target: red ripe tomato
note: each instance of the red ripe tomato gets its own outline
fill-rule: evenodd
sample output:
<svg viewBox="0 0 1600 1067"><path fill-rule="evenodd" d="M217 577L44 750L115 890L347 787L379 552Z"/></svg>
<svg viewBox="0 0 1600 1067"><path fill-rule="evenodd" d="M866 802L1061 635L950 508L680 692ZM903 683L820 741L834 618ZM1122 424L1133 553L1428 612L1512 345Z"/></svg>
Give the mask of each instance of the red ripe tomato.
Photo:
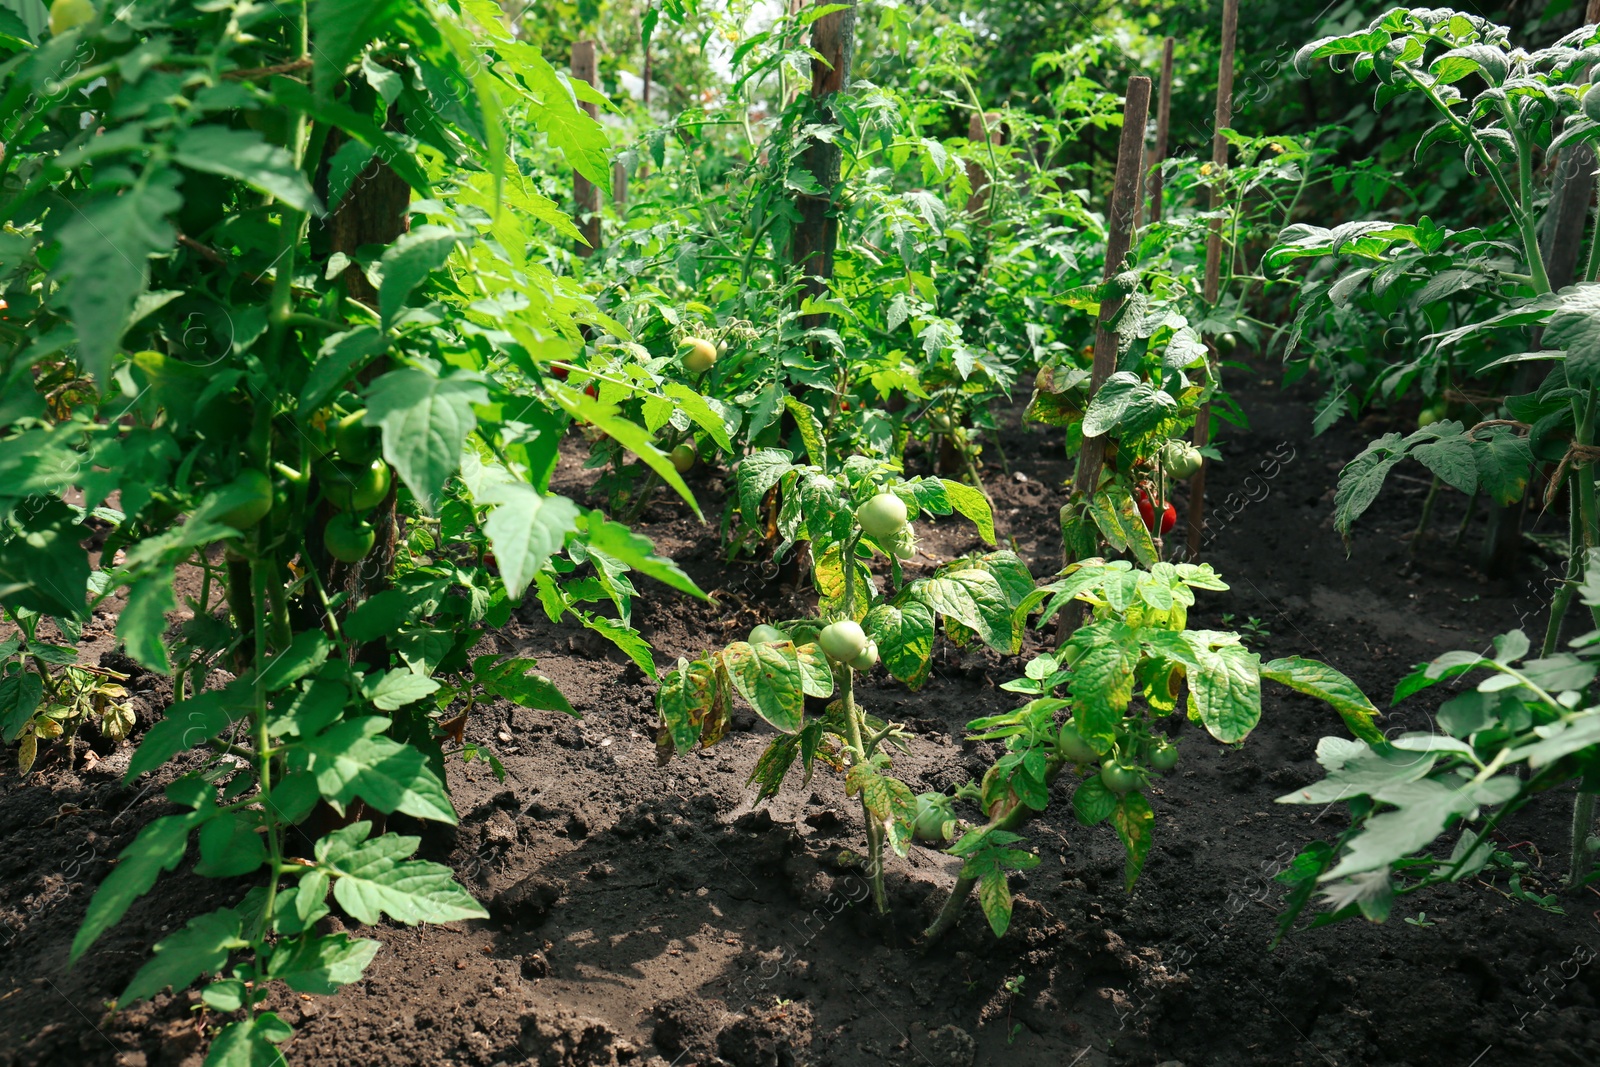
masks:
<svg viewBox="0 0 1600 1067"><path fill-rule="evenodd" d="M1148 530L1154 533L1156 528L1153 504L1146 489L1140 484L1135 490L1135 500L1141 519ZM1177 520L1177 514L1174 506L1169 502L1164 502L1159 534L1164 535L1173 530Z"/></svg>
<svg viewBox="0 0 1600 1067"><path fill-rule="evenodd" d="M558 381L566 381L568 377L568 370L565 366L555 365L550 368L551 375Z"/></svg>
<svg viewBox="0 0 1600 1067"><path fill-rule="evenodd" d="M598 392L597 385L592 382L585 387L584 392L586 396L596 399L598 398Z"/></svg>

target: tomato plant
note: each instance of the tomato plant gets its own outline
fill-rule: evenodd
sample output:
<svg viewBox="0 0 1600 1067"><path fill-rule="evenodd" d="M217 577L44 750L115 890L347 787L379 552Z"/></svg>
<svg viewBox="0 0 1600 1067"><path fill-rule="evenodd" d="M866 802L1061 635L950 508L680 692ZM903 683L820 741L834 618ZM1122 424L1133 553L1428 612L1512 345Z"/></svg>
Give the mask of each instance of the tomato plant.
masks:
<svg viewBox="0 0 1600 1067"><path fill-rule="evenodd" d="M663 680L658 696L658 749L668 758L697 744L712 746L726 734L735 692L780 733L750 772L760 802L777 794L798 758L808 781L818 760L845 773L846 794L859 797L867 830L873 895L880 912L888 909L883 883L883 846L905 855L921 813L915 793L892 774L892 748L901 743L903 726L871 715L856 701L855 676L880 660L893 677L917 689L929 676L937 624L959 644L975 637L1001 652L1016 652L1022 636L1012 614L1035 586L1025 566L1012 552L998 551L941 564L930 576L906 580L895 546L915 536L907 517L958 511L973 521L986 541L994 544L993 516L981 493L956 481L899 477L892 463L856 455L835 466L819 430L800 413L812 449L808 465L784 450L757 450L738 466L738 509L747 521L758 521L769 492L783 499L777 525L785 542L809 541L820 617L783 621L775 639L771 629L693 660L683 659ZM881 554L888 564L889 584L881 590L868 561ZM830 700L823 715L807 715L807 697Z"/></svg>
<svg viewBox="0 0 1600 1067"><path fill-rule="evenodd" d="M576 232L506 161L507 126L534 129L590 176L605 175L606 134L577 104L581 92L480 5L381 8L338 0L271 9L242 4L106 5L61 0L40 37L0 11L0 288L7 317L0 324L0 465L10 472L0 505L0 605L16 634L0 644L0 725L27 772L45 741L92 721L109 737L126 736L133 722L117 673L76 664L72 648L91 609L126 591L116 636L142 667L174 675L175 700L134 751L127 778L155 775L175 809L145 825L95 892L69 953L76 963L195 846L200 875L251 882L231 903L166 934L117 1000L124 1005L209 975L201 1000L224 1017L207 1063L278 1063L292 1028L260 1005L274 983L321 995L359 979L380 943L317 927L336 904L355 923L452 921L486 914L442 865L411 858L421 839L388 830L391 816L454 823L443 758L496 758L463 734L475 705L499 698L561 714L575 711L531 659L469 653L530 588L553 618L574 618L620 644L651 674L650 649L628 624L631 570L704 595L632 530L547 491L560 435L581 418L693 500L649 431L540 368L588 365L581 327L605 315L537 255L545 226ZM571 575L590 565L618 617L592 612ZM168 636L180 573L198 577L188 621ZM202 769L180 774L166 764L196 746L210 757Z"/></svg>
<svg viewBox="0 0 1600 1067"><path fill-rule="evenodd" d="M1023 676L1001 687L1032 698L1015 711L970 721L971 739L1004 741L1007 750L978 783L958 789L957 796L975 802L988 821L969 830L949 851L965 859L958 883L925 936L935 938L957 923L965 897L976 887L982 909L997 937L1009 927L1012 905L1006 872L1027 869L1039 862L1018 832L1032 815L1048 806L1052 783L1071 767L1081 776L1071 795L1074 815L1086 827L1109 821L1126 847L1125 882L1130 890L1143 869L1153 838L1155 815L1143 791L1150 778L1175 766L1177 750L1155 726L1176 712L1186 692L1186 716L1226 745L1243 742L1261 718L1261 680L1271 680L1328 701L1360 736L1379 737L1370 720L1377 712L1347 677L1322 663L1295 656L1262 663L1234 633L1188 629L1187 616L1197 590L1227 589L1208 565L1157 563L1146 571L1125 560L1088 559L1068 568L1055 581L1039 586L1016 609L1019 625L1037 610L1041 629L1062 611L1087 612L1089 617L1056 651L1031 658Z"/></svg>
<svg viewBox="0 0 1600 1067"><path fill-rule="evenodd" d="M1496 637L1491 653L1445 652L1400 681L1393 696L1395 704L1433 686L1479 672L1487 672L1476 685L1444 702L1437 715L1440 732L1406 732L1393 737L1323 738L1316 749L1325 778L1278 799L1285 804L1348 803L1352 824L1331 843L1318 843L1303 851L1279 879L1294 888L1279 930L1286 932L1319 891L1331 910L1318 924L1359 916L1383 922L1400 896L1478 876L1491 859L1493 831L1538 795L1576 780L1579 789L1571 836L1566 886L1573 891L1600 878L1591 868L1600 840L1593 835L1594 777L1600 765L1600 707L1593 706L1598 630L1574 641L1572 651L1549 656L1530 656L1531 641L1519 630ZM1427 850L1452 828L1460 831L1447 856L1434 856ZM1589 579L1580 593L1586 605L1600 606L1600 582Z"/></svg>

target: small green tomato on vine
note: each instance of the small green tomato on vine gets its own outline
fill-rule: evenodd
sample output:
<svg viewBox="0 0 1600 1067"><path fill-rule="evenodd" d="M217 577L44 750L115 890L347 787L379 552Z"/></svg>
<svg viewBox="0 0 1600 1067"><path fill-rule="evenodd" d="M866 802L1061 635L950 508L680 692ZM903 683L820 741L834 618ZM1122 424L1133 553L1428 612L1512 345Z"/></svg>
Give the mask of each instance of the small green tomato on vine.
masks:
<svg viewBox="0 0 1600 1067"><path fill-rule="evenodd" d="M879 661L879 651L876 641L869 639L865 648L861 654L850 661L851 667L857 671L870 671Z"/></svg>
<svg viewBox="0 0 1600 1067"><path fill-rule="evenodd" d="M752 645L771 643L778 643L790 640L790 636L778 628L768 624L759 624L751 630L747 642Z"/></svg>
<svg viewBox="0 0 1600 1067"><path fill-rule="evenodd" d="M832 659L838 662L849 664L861 657L867 650L868 640L860 625L852 620L847 619L833 623L823 629L819 636L819 643L824 652Z"/></svg>
<svg viewBox="0 0 1600 1067"><path fill-rule="evenodd" d="M1180 481L1188 479L1198 471L1204 462L1199 449L1185 441L1174 439L1168 441L1161 450L1161 459L1164 470L1169 478Z"/></svg>
<svg viewBox="0 0 1600 1067"><path fill-rule="evenodd" d="M689 471L694 465L698 457L695 448L687 443L681 443L674 448L670 454L671 461L676 471L681 474Z"/></svg>
<svg viewBox="0 0 1600 1067"><path fill-rule="evenodd" d="M370 554L375 544L376 535L374 527L351 512L340 512L330 518L324 530L324 546L332 558L344 563L358 563Z"/></svg>
<svg viewBox="0 0 1600 1067"><path fill-rule="evenodd" d="M263 471L252 469L241 473L224 491L232 494L235 490L242 499L239 504L219 516L220 521L240 531L256 526L271 510L275 499L271 479Z"/></svg>
<svg viewBox="0 0 1600 1067"><path fill-rule="evenodd" d="M861 505L856 512L857 520L863 532L879 541L895 537L906 525L908 517L907 507L899 497L891 493L879 493Z"/></svg>
<svg viewBox="0 0 1600 1067"><path fill-rule="evenodd" d="M1057 750L1061 755L1077 764L1085 764L1098 760L1099 754L1081 735L1070 720L1062 723L1057 736Z"/></svg>
<svg viewBox="0 0 1600 1067"><path fill-rule="evenodd" d="M682 346L688 349L682 360L684 368L692 374L698 375L710 370L717 360L717 349L714 343L702 337L689 337L682 342Z"/></svg>
<svg viewBox="0 0 1600 1067"><path fill-rule="evenodd" d="M1137 768L1123 763L1118 759L1103 764L1100 773L1101 782L1110 793L1119 796L1123 796L1140 786L1141 778Z"/></svg>
<svg viewBox="0 0 1600 1067"><path fill-rule="evenodd" d="M941 793L931 792L918 795L914 831L916 839L927 844L944 844L954 838L957 823L952 806L952 799Z"/></svg>

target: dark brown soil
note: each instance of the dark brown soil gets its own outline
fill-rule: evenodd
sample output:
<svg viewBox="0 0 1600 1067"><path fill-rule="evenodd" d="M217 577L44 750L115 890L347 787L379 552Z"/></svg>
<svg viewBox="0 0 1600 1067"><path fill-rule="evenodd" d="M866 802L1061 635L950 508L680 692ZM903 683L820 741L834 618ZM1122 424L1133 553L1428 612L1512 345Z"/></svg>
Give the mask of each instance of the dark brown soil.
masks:
<svg viewBox="0 0 1600 1067"><path fill-rule="evenodd" d="M1319 702L1271 688L1260 729L1238 750L1186 731L1179 771L1155 785L1156 846L1133 894L1121 890L1122 849L1109 829L1078 827L1064 798L1026 830L1045 863L1014 883L1019 897L1012 931L996 942L973 906L954 934L923 952L911 940L953 879L957 860L923 849L889 867L895 920L876 918L855 856L863 842L858 809L829 770L753 812L744 779L771 732L746 710L722 745L656 766L652 682L596 638L549 625L535 607L494 637L498 648L534 656L585 716L578 721L501 706L472 723L468 735L499 750L509 775L498 783L481 763L450 767L460 827L423 829L425 852L448 863L493 913L491 921L362 930L385 944L363 982L329 999L280 994L272 1005L299 1029L287 1052L295 1065L817 1065L936 1064L1414 1067L1535 1067L1600 1064L1600 967L1593 966L1600 894L1562 900L1563 915L1511 899L1505 873L1407 899L1388 924L1301 929L1269 951L1281 893L1270 877L1306 842L1338 831L1343 811L1276 806L1274 798L1316 778L1315 741L1343 727ZM1239 393L1254 426L1227 434L1212 486L1218 530L1206 556L1234 586L1197 604L1194 622L1219 627L1260 619L1257 651L1321 657L1353 676L1380 704L1410 666L1450 647L1479 648L1504 628L1543 625L1538 572L1522 590L1488 586L1450 544L1464 501L1447 495L1419 565L1408 564L1406 541L1427 484L1409 469L1363 523L1348 559L1329 521L1335 473L1373 428L1342 427L1311 440L1309 407L1258 371ZM108 1016L106 1009L156 939L201 910L236 900L246 886L170 874L73 970L66 963L69 939L117 851L166 806L156 782L119 783L126 749L85 770L55 758L21 783L8 756L0 791L0 1065L199 1064L217 1022L186 992ZM643 528L718 598L710 607L650 587L635 617L664 665L805 604L753 568L723 564L714 532L665 499L647 513ZM1017 659L941 647L931 682L918 694L882 680L862 694L870 709L910 724L916 735L896 770L917 789L951 788L984 769L995 752L962 739L965 720L1014 706L1018 698L998 689L1038 645ZM1059 486L1068 473L1058 434L1014 425L1005 452L1025 482L986 466L1002 529L1041 577L1057 568ZM1530 865L1522 888L1549 894L1562 867L1569 795L1549 795L1514 821L1502 845ZM924 532L932 553L946 556L979 547L969 528L949 520ZM1385 717L1385 728L1427 729L1437 694ZM715 523L724 475L700 469L694 487ZM147 719L171 697L163 680L135 679ZM582 471L569 456L562 490L582 493Z"/></svg>

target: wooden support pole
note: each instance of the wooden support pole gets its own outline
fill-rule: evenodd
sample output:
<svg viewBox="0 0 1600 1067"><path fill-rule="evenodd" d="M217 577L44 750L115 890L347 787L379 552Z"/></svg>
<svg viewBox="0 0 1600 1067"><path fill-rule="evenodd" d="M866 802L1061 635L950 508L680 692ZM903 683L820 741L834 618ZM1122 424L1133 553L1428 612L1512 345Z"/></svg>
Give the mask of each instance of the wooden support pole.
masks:
<svg viewBox="0 0 1600 1067"><path fill-rule="evenodd" d="M811 175L822 194L796 194L796 204L800 217L791 234L791 261L800 267L803 274L803 297L818 297L825 294L832 272L838 225L834 212L833 190L840 176L841 150L837 145L818 138L811 141L803 152L802 165ZM811 45L820 58L813 58L811 92L814 114L810 121L826 124L833 120L828 98L843 89L849 78L854 52L856 8L852 1L848 7L822 16L811 26ZM819 314L802 317L801 326L808 329L822 325L827 316Z"/></svg>
<svg viewBox="0 0 1600 1067"><path fill-rule="evenodd" d="M1152 222L1160 222L1163 217L1163 180L1162 167L1169 149L1170 124L1175 40L1169 36L1165 38L1161 71L1155 148L1149 168L1149 217Z"/></svg>
<svg viewBox="0 0 1600 1067"><path fill-rule="evenodd" d="M1577 143L1561 151L1554 173L1551 196L1540 246L1551 288L1557 290L1572 285L1578 278L1578 267L1590 204L1595 191L1596 152L1589 143ZM1589 0L1586 15L1586 24L1600 23L1600 0Z"/></svg>
<svg viewBox="0 0 1600 1067"><path fill-rule="evenodd" d="M965 167L971 190L967 204L968 215L976 215L984 209L990 196L989 176L983 164L975 160L967 160ZM1004 144L1006 139L1004 131L999 124L999 117L996 113L980 114L974 113L969 122L968 140L973 143Z"/></svg>
<svg viewBox="0 0 1600 1067"><path fill-rule="evenodd" d="M1562 150L1555 164L1551 193L1540 238L1540 250L1552 290L1559 290L1580 279L1579 266L1591 199L1594 195L1596 156L1590 144L1576 144ZM1486 576L1500 580L1512 578L1517 570L1522 542L1522 526L1528 502L1525 498L1510 505L1491 509L1480 563ZM1544 378L1549 365L1530 362L1519 364L1508 391L1511 396L1533 392ZM1600 0L1589 0L1585 24L1600 23ZM1536 331L1530 342L1536 350L1541 344Z"/></svg>
<svg viewBox="0 0 1600 1067"><path fill-rule="evenodd" d="M1144 136L1149 114L1151 83L1148 77L1134 77L1129 80L1108 222L1108 239L1103 281L1109 281L1123 270L1124 260L1131 246L1135 219L1139 207L1141 180L1144 163ZM1090 401L1115 369L1118 345L1116 335L1109 325L1124 302L1121 298L1103 300L1099 313L1089 391ZM1104 463L1106 437L1101 435L1084 438L1073 483L1073 498L1082 500L1093 494L1098 485Z"/></svg>
<svg viewBox="0 0 1600 1067"><path fill-rule="evenodd" d="M578 228L588 243L578 245L576 250L580 256L591 256L600 246L601 225L599 189L584 176L575 172L574 177L575 216ZM597 84L597 60L595 41L577 41L571 47L571 76L593 85ZM582 107L592 118L598 114L596 105L583 102Z"/></svg>
<svg viewBox="0 0 1600 1067"><path fill-rule="evenodd" d="M1216 179L1210 190L1210 207L1213 212L1221 211L1224 201L1225 172L1229 161L1228 143L1223 131L1231 126L1235 55L1238 23L1238 0L1224 0L1222 37L1213 141L1213 164ZM1188 554L1190 561L1198 560L1204 529L1206 467L1204 463L1191 479L1187 518ZM1214 307L1219 298L1222 250L1222 219L1213 218L1208 239L1203 295L1208 307ZM1201 407L1193 432L1194 445L1201 448L1209 442L1211 406L1209 401Z"/></svg>
<svg viewBox="0 0 1600 1067"><path fill-rule="evenodd" d="M626 168L621 160L613 162L612 175L612 187L611 196L613 203L620 213L626 203L628 194L628 177Z"/></svg>

